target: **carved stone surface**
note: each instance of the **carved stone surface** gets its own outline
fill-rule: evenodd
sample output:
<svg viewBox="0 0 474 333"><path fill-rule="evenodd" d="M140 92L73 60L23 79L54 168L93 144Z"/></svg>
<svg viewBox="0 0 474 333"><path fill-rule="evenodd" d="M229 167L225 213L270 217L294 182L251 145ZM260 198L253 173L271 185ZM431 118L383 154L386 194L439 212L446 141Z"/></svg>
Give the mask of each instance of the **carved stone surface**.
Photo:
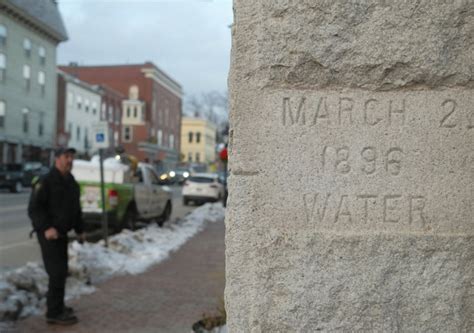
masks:
<svg viewBox="0 0 474 333"><path fill-rule="evenodd" d="M313 332L317 331L366 332L474 332L474 38L474 1L271 1L234 0L235 17L230 82L231 111L229 199L226 220L226 265L227 269L226 304L229 332Z"/></svg>

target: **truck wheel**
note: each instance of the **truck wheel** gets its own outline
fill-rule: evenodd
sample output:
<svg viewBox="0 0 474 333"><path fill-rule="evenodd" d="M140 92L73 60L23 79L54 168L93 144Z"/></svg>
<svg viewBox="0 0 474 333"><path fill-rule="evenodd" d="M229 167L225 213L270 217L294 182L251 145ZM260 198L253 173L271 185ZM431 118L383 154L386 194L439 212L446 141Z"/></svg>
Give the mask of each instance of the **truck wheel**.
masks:
<svg viewBox="0 0 474 333"><path fill-rule="evenodd" d="M11 187L10 191L13 193L18 193L22 191L23 187L22 188L22 183L20 181L16 181L14 185Z"/></svg>
<svg viewBox="0 0 474 333"><path fill-rule="evenodd" d="M132 206L128 207L126 213L125 213L123 218L122 223L123 228L126 228L133 231L134 230L136 229L136 215L135 210Z"/></svg>
<svg viewBox="0 0 474 333"><path fill-rule="evenodd" d="M168 201L166 205L165 209L161 216L158 217L157 222L158 226L161 227L162 227L165 222L170 218L172 211L172 205L170 201Z"/></svg>

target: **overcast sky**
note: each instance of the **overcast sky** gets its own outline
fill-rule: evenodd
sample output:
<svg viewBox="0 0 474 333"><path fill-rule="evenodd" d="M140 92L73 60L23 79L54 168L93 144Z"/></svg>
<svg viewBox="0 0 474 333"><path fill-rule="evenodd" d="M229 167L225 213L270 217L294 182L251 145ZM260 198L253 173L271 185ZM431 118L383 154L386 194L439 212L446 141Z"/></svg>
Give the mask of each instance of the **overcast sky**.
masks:
<svg viewBox="0 0 474 333"><path fill-rule="evenodd" d="M140 63L151 61L181 84L186 95L196 95L213 90L224 92L227 88L227 76L229 68L231 33L229 27L232 23L232 0L59 0L59 6L69 37L68 41L61 44L58 50L58 64L67 64L72 61L84 65Z"/></svg>

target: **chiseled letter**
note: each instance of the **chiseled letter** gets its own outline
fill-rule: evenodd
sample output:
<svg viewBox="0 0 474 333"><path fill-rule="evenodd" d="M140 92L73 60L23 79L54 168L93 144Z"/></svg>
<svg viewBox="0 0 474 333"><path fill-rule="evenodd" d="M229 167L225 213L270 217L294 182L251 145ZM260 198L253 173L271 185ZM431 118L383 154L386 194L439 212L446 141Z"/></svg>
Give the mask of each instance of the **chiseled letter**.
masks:
<svg viewBox="0 0 474 333"><path fill-rule="evenodd" d="M365 124L367 124L373 126L380 122L382 119L375 116L373 120L372 121L369 119L368 112L370 110L374 112L375 114L376 108L378 105L378 100L376 99L370 99L366 101L364 105L364 120ZM373 108L372 106L373 104Z"/></svg>
<svg viewBox="0 0 474 333"><path fill-rule="evenodd" d="M425 217L423 213L423 209L425 208L425 198L422 196L410 196L409 202L410 212L409 219L409 223L412 224L415 220L420 222L421 226L425 225L426 221ZM417 219L415 216L415 211L417 214Z"/></svg>
<svg viewBox="0 0 474 333"><path fill-rule="evenodd" d="M308 222L312 222L314 217L314 211L316 206L316 216L317 218L316 223L320 223L324 220L328 201L331 195L330 193L327 194L322 207L321 208L321 203L318 203L318 199L320 196L319 192L315 194L304 194L303 197L304 205L307 221Z"/></svg>
<svg viewBox="0 0 474 333"><path fill-rule="evenodd" d="M327 104L326 97L321 97L318 103L317 109L313 119L312 125L314 125L318 124L318 119L322 120L326 120L328 124L330 124L329 113Z"/></svg>
<svg viewBox="0 0 474 333"><path fill-rule="evenodd" d="M339 100L339 104L338 123L340 125L342 125L343 120L342 122L343 113L348 113L349 125L352 125L353 121L352 114L354 103L353 99L348 97L341 97Z"/></svg>
<svg viewBox="0 0 474 333"><path fill-rule="evenodd" d="M394 211L399 210L398 206L399 202L400 201L396 201L401 198L401 195L385 195L384 198L384 222L394 223L398 223L400 219L400 215L393 216Z"/></svg>
<svg viewBox="0 0 474 333"><path fill-rule="evenodd" d="M376 202L377 195L366 195L362 194L364 195L358 195L357 198L359 199L363 199L364 201L364 214L363 223L366 224L368 220L368 203L369 199L373 199L374 205Z"/></svg>
<svg viewBox="0 0 474 333"><path fill-rule="evenodd" d="M349 209L348 200L348 195L342 195L340 201L338 209L335 217L335 221L333 222L337 223L339 220L341 216L346 216L348 220L348 222L352 222L352 218L351 213Z"/></svg>
<svg viewBox="0 0 474 333"><path fill-rule="evenodd" d="M301 124L305 126L305 113L303 109L303 107L305 103L305 97L301 98L295 115L293 112L291 106L290 99L289 97L285 97L284 99L283 97L283 111L282 115L283 125L288 125L286 124L292 125L299 122L301 117Z"/></svg>

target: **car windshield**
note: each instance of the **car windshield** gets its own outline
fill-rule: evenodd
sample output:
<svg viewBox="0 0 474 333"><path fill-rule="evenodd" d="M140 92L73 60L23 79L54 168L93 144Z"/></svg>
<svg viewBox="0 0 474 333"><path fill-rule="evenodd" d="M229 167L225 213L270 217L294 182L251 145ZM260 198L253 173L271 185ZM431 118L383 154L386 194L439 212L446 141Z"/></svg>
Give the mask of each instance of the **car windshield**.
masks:
<svg viewBox="0 0 474 333"><path fill-rule="evenodd" d="M199 183L211 183L215 180L213 178L207 177L201 177L195 176L197 177L191 177L190 176L189 181Z"/></svg>
<svg viewBox="0 0 474 333"><path fill-rule="evenodd" d="M31 162L27 162L29 163L25 163L24 168L25 171L33 170L41 168L42 164L41 163Z"/></svg>

